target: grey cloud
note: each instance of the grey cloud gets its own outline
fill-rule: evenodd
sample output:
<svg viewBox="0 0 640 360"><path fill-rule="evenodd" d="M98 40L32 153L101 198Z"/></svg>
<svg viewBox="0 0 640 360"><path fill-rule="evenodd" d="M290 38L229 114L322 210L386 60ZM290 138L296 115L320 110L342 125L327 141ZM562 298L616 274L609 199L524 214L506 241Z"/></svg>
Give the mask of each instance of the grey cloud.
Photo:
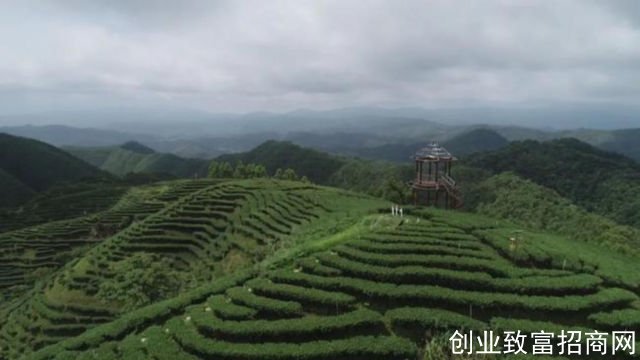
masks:
<svg viewBox="0 0 640 360"><path fill-rule="evenodd" d="M54 109L56 103L86 107L170 104L215 112L228 111L287 110L297 108L321 108L368 105L437 107L491 104L508 105L603 101L624 104L638 103L640 70L640 15L633 15L638 2L554 1L385 1L325 0L224 1L80 0L58 1L35 0L8 3L0 19L0 103L5 103L12 88L22 96L12 95L13 108L18 108L23 98L23 112Z"/></svg>

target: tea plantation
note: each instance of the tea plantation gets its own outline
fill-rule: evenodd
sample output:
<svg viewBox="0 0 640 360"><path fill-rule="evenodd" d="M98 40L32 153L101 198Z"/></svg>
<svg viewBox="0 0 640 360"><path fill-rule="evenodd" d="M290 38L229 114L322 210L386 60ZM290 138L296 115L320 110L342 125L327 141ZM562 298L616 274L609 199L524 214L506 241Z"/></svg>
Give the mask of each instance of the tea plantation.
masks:
<svg viewBox="0 0 640 360"><path fill-rule="evenodd" d="M142 219L151 214L156 212L184 195L215 183L211 180L182 181L130 189L118 199L111 199L122 190L109 188L102 192L92 190L81 194L86 198L81 204L99 204L107 199L115 204L107 210L90 215L65 220L50 222L30 227L18 226L22 229L0 233L0 294L10 288L14 291L16 286L27 284L44 274L48 273L62 265L73 256L92 245L128 226L131 222ZM40 206L41 215L45 212L55 212L50 203L48 207ZM61 195L57 199L63 202Z"/></svg>
<svg viewBox="0 0 640 360"><path fill-rule="evenodd" d="M76 336L97 325L111 321L128 311L208 282L217 283L217 278L259 262L271 255L286 256L287 249L308 239L320 238L345 226L385 203L379 200L339 190L319 187L299 182L277 181L264 179L228 182L207 180L174 182L132 189L116 206L100 214L18 230L1 235L5 261L2 266L4 286L11 299L0 304L0 314L5 320L0 328L1 353L4 357L15 358L59 341ZM176 275L180 281L175 288L161 294L148 288L142 291L146 298L126 287L129 281L136 283L135 275L128 266L144 261L143 267L153 267L154 276L161 272L169 279ZM21 296L16 295L16 285L33 283L35 271L39 281ZM73 253L72 259L61 268L64 253ZM125 285L115 290L104 284L116 286Z"/></svg>
<svg viewBox="0 0 640 360"><path fill-rule="evenodd" d="M577 329L607 331L640 329L640 267L636 259L606 252L596 246L561 237L521 231L507 223L461 213L413 208L404 218L390 216L379 202L332 190L297 183L244 181L223 183L190 194L165 209L96 246L80 260L70 264L45 285L43 292L14 308L0 334L4 357L17 359L22 352L30 359L399 359L434 359L434 345L454 330L492 330L553 331ZM114 304L92 302L98 281L118 275L117 262L137 251L151 252L173 257L176 268L193 271L201 266L219 267L234 250L258 265L240 267L199 282L199 286L170 299L122 314ZM264 252L265 246L291 241L273 252ZM341 221L349 225L327 229L327 224ZM345 202L341 209L333 207L338 200Z"/></svg>

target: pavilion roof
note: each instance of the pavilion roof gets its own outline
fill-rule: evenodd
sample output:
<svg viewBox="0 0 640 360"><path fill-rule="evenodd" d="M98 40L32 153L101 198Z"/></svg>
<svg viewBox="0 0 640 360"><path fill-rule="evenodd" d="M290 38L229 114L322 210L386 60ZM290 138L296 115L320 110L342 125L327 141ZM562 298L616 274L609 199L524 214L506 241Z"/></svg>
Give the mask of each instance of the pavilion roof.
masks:
<svg viewBox="0 0 640 360"><path fill-rule="evenodd" d="M417 159L422 158L434 159L453 160L457 159L447 150L444 147L440 146L438 142L432 142L416 152L414 157Z"/></svg>

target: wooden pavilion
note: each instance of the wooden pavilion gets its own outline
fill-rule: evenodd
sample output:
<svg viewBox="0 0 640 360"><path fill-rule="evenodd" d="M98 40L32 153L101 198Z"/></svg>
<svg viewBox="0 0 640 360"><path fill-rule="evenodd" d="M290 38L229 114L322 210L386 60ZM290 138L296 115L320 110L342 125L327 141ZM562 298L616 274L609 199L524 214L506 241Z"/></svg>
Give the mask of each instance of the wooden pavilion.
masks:
<svg viewBox="0 0 640 360"><path fill-rule="evenodd" d="M436 142L433 142L416 152L414 156L415 164L415 179L411 184L415 205L421 205L448 208L460 208L463 204L460 190L455 181L451 176L451 170L453 162L457 160L454 156Z"/></svg>

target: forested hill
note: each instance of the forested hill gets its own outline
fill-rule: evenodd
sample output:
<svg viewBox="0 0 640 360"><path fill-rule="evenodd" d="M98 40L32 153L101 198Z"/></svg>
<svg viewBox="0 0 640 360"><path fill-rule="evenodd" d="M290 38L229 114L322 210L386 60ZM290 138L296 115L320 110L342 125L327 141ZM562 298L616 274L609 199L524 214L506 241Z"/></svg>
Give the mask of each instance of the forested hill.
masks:
<svg viewBox="0 0 640 360"><path fill-rule="evenodd" d="M191 178L195 176L205 176L209 161L202 159L195 159L183 158L173 154L162 153L158 153L146 146L137 142L131 141L118 146L102 147L65 147L65 150L78 157L112 174L119 176L124 176L130 173L145 173L168 174L176 177L187 178Z"/></svg>
<svg viewBox="0 0 640 360"><path fill-rule="evenodd" d="M43 191L58 183L76 181L83 179L109 176L105 173L85 162L55 147L39 141L0 133L0 181L3 185L0 189L0 207L16 205L28 199L33 193Z"/></svg>
<svg viewBox="0 0 640 360"><path fill-rule="evenodd" d="M460 134L442 142L442 145L448 149L453 154L459 157L479 152L494 150L498 149L508 144L508 140L497 132L487 128L477 128ZM355 155L368 159L383 160L401 163L410 161L412 155L419 149L426 146L430 140L437 140L437 136L435 139L425 139L425 141L417 142L391 143L373 147L363 147L350 151Z"/></svg>
<svg viewBox="0 0 640 360"><path fill-rule="evenodd" d="M283 169L288 168L295 170L297 174L308 177L311 181L319 183L327 183L332 174L336 172L347 162L345 159L315 150L301 147L290 142L275 141L271 140L264 143L248 152L235 154L228 154L219 156L216 160L222 162L227 162L234 164L240 161L244 163L253 163L263 165L266 167L268 173L273 174L279 168Z"/></svg>
<svg viewBox="0 0 640 360"><path fill-rule="evenodd" d="M496 150L508 145L509 141L504 137L495 131L487 128L480 128L460 134L446 141L443 144L451 153L457 156L466 156L475 153L487 151Z"/></svg>
<svg viewBox="0 0 640 360"><path fill-rule="evenodd" d="M622 155L601 150L575 139L560 139L546 142L530 141L515 142L504 148L495 151L473 155L465 162L469 165L496 173L511 171L524 178L529 179L540 185L550 188L588 210L601 214L624 224L640 226L640 165L633 160Z"/></svg>

